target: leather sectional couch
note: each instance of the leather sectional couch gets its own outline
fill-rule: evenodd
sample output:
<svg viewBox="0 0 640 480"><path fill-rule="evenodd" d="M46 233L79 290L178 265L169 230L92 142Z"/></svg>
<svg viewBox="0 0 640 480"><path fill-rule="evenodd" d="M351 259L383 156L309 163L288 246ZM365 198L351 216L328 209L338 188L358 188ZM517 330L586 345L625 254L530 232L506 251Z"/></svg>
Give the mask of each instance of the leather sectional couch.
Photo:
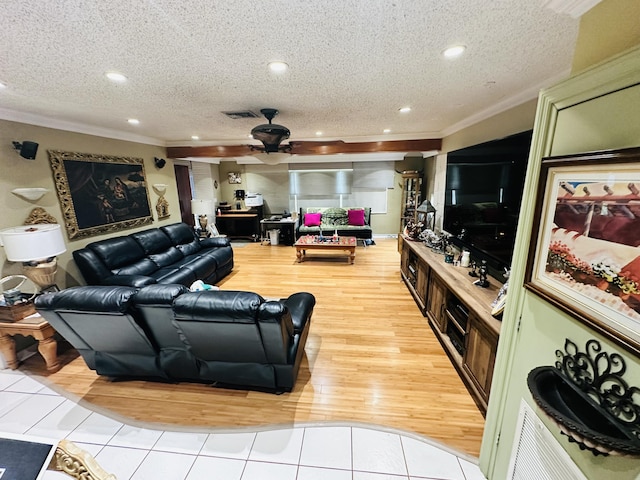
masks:
<svg viewBox="0 0 640 480"><path fill-rule="evenodd" d="M315 299L310 293L300 292L281 300L266 300L256 293L224 290L192 292L182 285L156 285L139 288L120 286L80 286L38 296L35 301L36 309L81 355L88 366L99 374L111 377L147 378L168 381L191 381L277 392L290 391L294 386L309 331Z"/></svg>
<svg viewBox="0 0 640 480"><path fill-rule="evenodd" d="M138 287L157 283L164 284L178 284L189 286L198 279L209 284L215 284L233 270L233 252L228 239L219 237L199 239L191 227L184 223L177 223L90 243L83 248L73 252L74 260L88 285L116 285Z"/></svg>

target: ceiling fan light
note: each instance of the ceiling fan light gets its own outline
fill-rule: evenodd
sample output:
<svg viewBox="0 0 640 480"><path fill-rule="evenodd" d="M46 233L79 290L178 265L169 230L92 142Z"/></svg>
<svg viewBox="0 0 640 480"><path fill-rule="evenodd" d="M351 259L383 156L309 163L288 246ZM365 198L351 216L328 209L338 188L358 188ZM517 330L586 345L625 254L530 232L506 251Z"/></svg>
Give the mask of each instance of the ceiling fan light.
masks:
<svg viewBox="0 0 640 480"><path fill-rule="evenodd" d="M259 153L252 155L263 163L267 165L278 165L291 156L290 154L282 152L270 153Z"/></svg>

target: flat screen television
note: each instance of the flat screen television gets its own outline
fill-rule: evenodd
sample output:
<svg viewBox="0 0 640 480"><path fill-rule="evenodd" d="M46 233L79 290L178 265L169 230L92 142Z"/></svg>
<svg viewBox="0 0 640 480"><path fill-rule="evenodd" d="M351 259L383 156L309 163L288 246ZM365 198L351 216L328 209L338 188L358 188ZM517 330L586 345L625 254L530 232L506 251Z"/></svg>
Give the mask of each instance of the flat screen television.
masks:
<svg viewBox="0 0 640 480"><path fill-rule="evenodd" d="M531 130L504 138L449 152L447 160L445 203L443 218L443 230L452 235L451 242L460 248L469 250L473 259L478 263L485 259L491 275L504 282L504 268L510 268L528 158L531 144L532 134Z"/></svg>

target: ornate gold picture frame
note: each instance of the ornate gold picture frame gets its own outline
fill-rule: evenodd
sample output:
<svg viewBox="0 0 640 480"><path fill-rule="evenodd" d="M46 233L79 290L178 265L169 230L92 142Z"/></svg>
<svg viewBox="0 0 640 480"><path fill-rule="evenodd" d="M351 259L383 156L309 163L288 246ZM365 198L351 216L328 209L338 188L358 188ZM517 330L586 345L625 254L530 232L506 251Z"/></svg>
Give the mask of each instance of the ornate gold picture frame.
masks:
<svg viewBox="0 0 640 480"><path fill-rule="evenodd" d="M146 225L153 221L151 211L143 160L139 158L49 150L48 154L63 215L63 220L69 240L93 236Z"/></svg>

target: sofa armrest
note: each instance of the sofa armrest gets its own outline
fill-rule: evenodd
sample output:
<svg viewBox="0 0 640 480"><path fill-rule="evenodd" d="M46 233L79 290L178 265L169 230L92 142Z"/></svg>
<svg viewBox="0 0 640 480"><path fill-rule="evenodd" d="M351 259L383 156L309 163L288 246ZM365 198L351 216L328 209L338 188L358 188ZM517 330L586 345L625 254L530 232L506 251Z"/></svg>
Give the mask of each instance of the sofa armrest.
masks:
<svg viewBox="0 0 640 480"><path fill-rule="evenodd" d="M135 297L135 305L154 305L158 304L167 305L171 305L175 298L182 294L191 291L186 286L178 284L151 284L153 285L148 285L138 291Z"/></svg>
<svg viewBox="0 0 640 480"><path fill-rule="evenodd" d="M94 252L87 248L83 248L73 252L73 258L86 283L90 285L99 285L104 278L112 275L112 272L106 267L102 261Z"/></svg>
<svg viewBox="0 0 640 480"><path fill-rule="evenodd" d="M157 283L156 279L152 277L140 275L112 275L108 277L101 280L101 285L128 286L138 288Z"/></svg>
<svg viewBox="0 0 640 480"><path fill-rule="evenodd" d="M200 240L200 245L204 248L208 248L221 247L230 246L230 240L226 237L211 237Z"/></svg>
<svg viewBox="0 0 640 480"><path fill-rule="evenodd" d="M264 350L270 363L277 364L285 364L290 363L289 352L289 348L295 335L292 321L290 311L282 301L268 301L260 305L258 317L258 324L261 334Z"/></svg>
<svg viewBox="0 0 640 480"><path fill-rule="evenodd" d="M308 321L310 320L316 301L315 297L311 294L306 292L300 292L291 295L283 302L289 310L295 333L300 333L305 327Z"/></svg>
<svg viewBox="0 0 640 480"><path fill-rule="evenodd" d="M135 288L122 286L76 286L58 292L46 293L35 298L35 307L40 310L67 310L93 312L103 312L107 313L114 312L124 313L128 311L133 297L139 289Z"/></svg>

